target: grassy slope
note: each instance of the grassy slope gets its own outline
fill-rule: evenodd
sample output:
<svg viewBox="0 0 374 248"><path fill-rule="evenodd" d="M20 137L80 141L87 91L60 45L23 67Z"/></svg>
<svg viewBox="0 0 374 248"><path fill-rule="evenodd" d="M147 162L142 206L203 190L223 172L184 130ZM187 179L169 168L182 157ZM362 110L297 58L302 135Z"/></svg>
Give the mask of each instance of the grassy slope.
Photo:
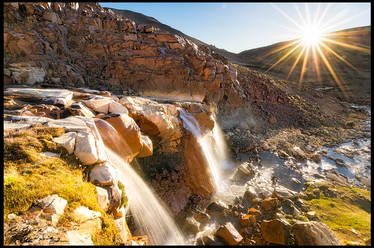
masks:
<svg viewBox="0 0 374 248"><path fill-rule="evenodd" d="M57 194L68 201L64 215L60 218L59 225L66 226L73 220L71 216L72 211L79 205L86 206L91 209L102 213L102 219L103 223L101 231L93 236L94 243L98 245L108 245L119 244L120 240L114 221L113 217L106 214L99 208L96 197L96 189L94 185L84 180L85 175L85 171L76 159L74 155L68 155L66 150L57 146L52 140L54 136L58 136L64 133L64 128L48 128L39 126L28 130L18 132L11 135L11 137L4 137L4 221L6 222L8 213L19 213L26 210L31 206L32 202L51 194ZM42 156L39 152L48 152L58 153L60 158Z"/></svg>
<svg viewBox="0 0 374 248"><path fill-rule="evenodd" d="M317 214L320 220L330 227L335 232L341 243L346 245L354 242L358 242L362 245L365 245L365 241L371 237L371 211L367 211L368 206L370 210L371 194L369 191L353 187L340 186L329 184L329 189L335 189L337 193L337 197L328 197L322 194L320 198L313 198L305 201ZM307 195L317 188L317 185L309 185L306 191ZM368 200L365 204L357 200L357 196L362 196Z"/></svg>

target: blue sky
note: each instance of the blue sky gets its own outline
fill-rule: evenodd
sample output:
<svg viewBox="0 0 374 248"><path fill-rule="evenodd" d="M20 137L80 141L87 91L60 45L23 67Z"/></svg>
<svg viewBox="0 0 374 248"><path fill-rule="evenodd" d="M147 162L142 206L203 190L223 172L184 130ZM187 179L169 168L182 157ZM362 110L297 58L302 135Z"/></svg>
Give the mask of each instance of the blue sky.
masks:
<svg viewBox="0 0 374 248"><path fill-rule="evenodd" d="M310 4L298 3L195 3L160 3L148 2L132 3L128 2L124 3L116 2L117 3L100 2L101 7L109 7L119 9L125 9L141 13L155 18L162 23L170 26L188 35L198 39L208 44L211 44L235 53L250 49L269 45L279 42L297 38L298 36L294 30L302 23L302 19L307 19L308 12L311 20L317 16L321 17L325 10L325 14L322 23L330 24L327 32L335 31L348 28L370 25L371 21L370 3L314 3ZM290 18L285 17L286 13Z"/></svg>

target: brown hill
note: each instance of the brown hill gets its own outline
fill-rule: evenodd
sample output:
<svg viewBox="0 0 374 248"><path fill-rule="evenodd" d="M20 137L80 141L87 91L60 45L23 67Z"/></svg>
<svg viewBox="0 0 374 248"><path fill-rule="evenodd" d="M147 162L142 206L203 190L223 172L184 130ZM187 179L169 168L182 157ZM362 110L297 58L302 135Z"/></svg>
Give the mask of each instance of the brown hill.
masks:
<svg viewBox="0 0 374 248"><path fill-rule="evenodd" d="M345 90L350 98L349 101L359 104L371 104L370 96L371 92L371 65L370 61L371 33L371 26L366 27L361 27L348 29L328 34L327 37L335 41L367 49L370 52L366 52L337 44L330 43L326 43L330 48L354 66L356 69L352 68L323 47L321 48L342 83ZM274 53L267 56L269 53L289 44L294 41L287 41L274 44L269 46L244 51L235 56L239 64L262 72L266 71L283 56L291 50L293 46ZM320 59L321 77L319 84L316 71L311 55L308 60L308 64L304 78L305 85L310 85L315 88L326 87L333 87L328 89L329 94L339 97L346 100L329 71ZM271 75L281 79L286 79L294 62L302 48L301 47L293 52L289 57L267 72ZM303 56L288 79L291 81L299 81Z"/></svg>

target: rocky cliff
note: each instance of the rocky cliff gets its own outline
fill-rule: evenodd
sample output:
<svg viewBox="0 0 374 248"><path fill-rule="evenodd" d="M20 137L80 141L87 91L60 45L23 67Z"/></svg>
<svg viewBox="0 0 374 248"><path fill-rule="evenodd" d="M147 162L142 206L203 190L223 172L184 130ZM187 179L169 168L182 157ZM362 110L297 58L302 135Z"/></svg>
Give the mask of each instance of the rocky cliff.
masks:
<svg viewBox="0 0 374 248"><path fill-rule="evenodd" d="M215 106L222 118L237 108L252 105L253 111L259 111L261 119L267 122L270 118L266 113L271 108L275 108L282 112L294 112L296 119L305 119L294 102L290 100L281 85L286 86L286 82L274 81L262 74L236 68L223 57L213 52L206 46L196 44L178 35L174 35L147 24L137 23L121 16L108 9L101 8L98 3L9 3L4 5L4 60L6 68L4 78L5 84L35 84L45 87L88 87L101 90L110 90L118 94L137 94L150 97L204 102ZM275 118L279 120L279 124L286 120L283 113Z"/></svg>

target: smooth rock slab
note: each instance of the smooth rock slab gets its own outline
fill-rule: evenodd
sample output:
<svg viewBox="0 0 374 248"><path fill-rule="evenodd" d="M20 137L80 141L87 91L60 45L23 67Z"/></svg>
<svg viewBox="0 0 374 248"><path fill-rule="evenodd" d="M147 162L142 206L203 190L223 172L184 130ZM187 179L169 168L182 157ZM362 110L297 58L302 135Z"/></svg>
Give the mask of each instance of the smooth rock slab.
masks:
<svg viewBox="0 0 374 248"><path fill-rule="evenodd" d="M73 96L73 92L68 90L62 89L48 89L28 88L9 88L4 92L5 94L16 95L26 97L34 97L39 98L43 100L52 100L54 104L59 104L66 105L71 101Z"/></svg>
<svg viewBox="0 0 374 248"><path fill-rule="evenodd" d="M118 114L128 114L128 112L127 108L122 105L122 104L115 102L111 102L108 109L109 113Z"/></svg>
<svg viewBox="0 0 374 248"><path fill-rule="evenodd" d="M79 132L83 131L84 132L90 132L90 128L86 125L84 121L74 116L70 116L70 117L62 119L56 120L51 120L46 123L45 126L50 127L60 127L64 128L66 132Z"/></svg>
<svg viewBox="0 0 374 248"><path fill-rule="evenodd" d="M337 238L330 228L323 223L312 221L308 222L296 222L292 227L293 232L294 232L297 245L321 245L325 246L334 245L340 245L340 244Z"/></svg>
<svg viewBox="0 0 374 248"><path fill-rule="evenodd" d="M53 139L54 142L60 145L65 148L68 152L70 154L72 154L74 151L76 140L77 133L75 132L69 132Z"/></svg>
<svg viewBox="0 0 374 248"><path fill-rule="evenodd" d="M109 105L114 102L113 99L112 99L108 97L101 97L97 96L93 98L82 102L89 108L97 112L107 114L109 110Z"/></svg>

